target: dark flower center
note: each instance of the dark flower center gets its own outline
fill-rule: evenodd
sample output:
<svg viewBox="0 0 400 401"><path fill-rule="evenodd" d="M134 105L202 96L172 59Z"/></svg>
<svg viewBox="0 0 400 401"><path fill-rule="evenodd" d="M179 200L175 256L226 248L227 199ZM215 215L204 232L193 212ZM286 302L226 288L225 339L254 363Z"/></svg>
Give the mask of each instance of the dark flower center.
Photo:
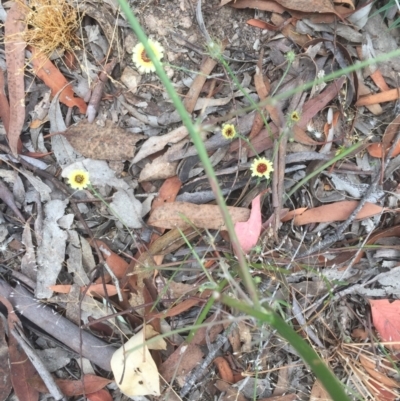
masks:
<svg viewBox="0 0 400 401"><path fill-rule="evenodd" d="M233 134L231 127L230 129L229 127L226 131L226 135L228 136L232 136Z"/></svg>
<svg viewBox="0 0 400 401"><path fill-rule="evenodd" d="M75 182L79 184L83 183L85 178L84 177L83 175L79 174L75 176Z"/></svg>
<svg viewBox="0 0 400 401"><path fill-rule="evenodd" d="M141 59L146 63L147 63L151 61L148 57L144 49L141 53Z"/></svg>
<svg viewBox="0 0 400 401"><path fill-rule="evenodd" d="M257 167L257 169L256 167L258 173L263 174L268 170L268 168L266 164L262 163L260 163Z"/></svg>

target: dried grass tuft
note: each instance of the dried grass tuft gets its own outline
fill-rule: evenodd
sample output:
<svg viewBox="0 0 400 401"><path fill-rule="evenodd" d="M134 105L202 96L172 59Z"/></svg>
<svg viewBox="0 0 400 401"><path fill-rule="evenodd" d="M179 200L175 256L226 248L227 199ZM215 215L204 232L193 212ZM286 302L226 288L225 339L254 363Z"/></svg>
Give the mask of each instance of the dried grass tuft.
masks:
<svg viewBox="0 0 400 401"><path fill-rule="evenodd" d="M72 51L78 49L79 40L77 35L77 31L80 23L80 19L74 7L69 4L67 0L30 0L28 6L21 2L26 14L25 22L26 24L26 29L24 33L24 38L27 43L35 48L44 55L49 56L56 51L62 52L63 50Z"/></svg>

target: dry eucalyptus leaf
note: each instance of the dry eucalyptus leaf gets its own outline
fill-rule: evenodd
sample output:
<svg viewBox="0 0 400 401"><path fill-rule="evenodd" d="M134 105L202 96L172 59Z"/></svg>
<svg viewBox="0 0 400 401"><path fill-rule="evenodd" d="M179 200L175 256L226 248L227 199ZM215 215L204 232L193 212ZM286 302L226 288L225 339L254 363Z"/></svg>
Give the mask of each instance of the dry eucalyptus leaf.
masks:
<svg viewBox="0 0 400 401"><path fill-rule="evenodd" d="M63 134L74 149L85 157L100 160L125 160L133 158L136 148L136 142L146 137L139 134L134 134L130 133L107 120L104 127L94 124L89 124L85 119L77 124L70 127Z"/></svg>
<svg viewBox="0 0 400 401"><path fill-rule="evenodd" d="M121 189L113 194L113 200L110 204L110 208L112 212L118 220L129 228L136 229L143 227L141 216L142 208L142 204L134 197L133 190L123 190Z"/></svg>
<svg viewBox="0 0 400 401"><path fill-rule="evenodd" d="M43 229L43 240L41 244L37 249L37 262L38 266L37 275L37 284L35 292L35 296L40 299L51 297L53 292L49 287L55 284L65 259L66 242L67 238L67 233L59 227L57 222L64 214L66 203L60 200L50 200L45 206L45 217Z"/></svg>
<svg viewBox="0 0 400 401"><path fill-rule="evenodd" d="M111 359L111 368L113 372L115 380L122 393L129 397L151 395L156 396L160 396L160 391L159 374L155 363L147 347L144 343L145 337L143 330L141 330L126 343L114 353Z"/></svg>
<svg viewBox="0 0 400 401"><path fill-rule="evenodd" d="M182 202L176 202L172 203L168 203L156 208L151 215L149 219L148 224L153 226L167 229L188 227L190 221L195 226L201 228L226 230L223 217L218 206L205 204L201 205L197 205L192 203ZM250 216L250 210L246 208L234 207L228 207L229 212L234 224L238 222L243 222L248 220Z"/></svg>
<svg viewBox="0 0 400 401"><path fill-rule="evenodd" d="M188 136L188 132L186 126L182 126L166 134L161 136L151 137L144 142L139 151L131 163L136 163L144 158L161 150L168 144L173 143L177 143Z"/></svg>
<svg viewBox="0 0 400 401"><path fill-rule="evenodd" d="M166 350L167 346L166 342L163 338L159 338L155 340L150 342L149 341L148 347L149 349L154 350ZM146 340L152 339L152 338L157 336L160 334L150 325L146 325L145 328L145 336Z"/></svg>

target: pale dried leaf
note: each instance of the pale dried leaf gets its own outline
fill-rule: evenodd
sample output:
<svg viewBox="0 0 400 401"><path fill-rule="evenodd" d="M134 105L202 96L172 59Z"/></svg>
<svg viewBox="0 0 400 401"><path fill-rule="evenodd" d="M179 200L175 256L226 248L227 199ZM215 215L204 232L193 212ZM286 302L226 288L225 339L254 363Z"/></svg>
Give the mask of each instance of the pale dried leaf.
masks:
<svg viewBox="0 0 400 401"><path fill-rule="evenodd" d="M316 381L313 386L311 391L310 400L311 401L332 401L332 399L329 395L328 393L318 380Z"/></svg>
<svg viewBox="0 0 400 401"><path fill-rule="evenodd" d="M57 161L60 166L64 166L70 164L74 162L81 157L73 148L68 142L62 135L56 135L51 137L51 148L55 157ZM48 114L50 122L50 128L52 132L64 132L67 128L64 122L63 116L61 112L59 101L60 91L53 99L50 105Z"/></svg>
<svg viewBox="0 0 400 401"><path fill-rule="evenodd" d="M145 165L140 174L139 178L139 182L146 181L151 181L161 179L166 179L172 177L176 175L176 170L179 162L170 162L169 157L183 148L187 142L189 141L185 139L173 145L162 155L153 160L152 162Z"/></svg>
<svg viewBox="0 0 400 401"><path fill-rule="evenodd" d="M26 223L23 231L22 238L22 242L25 246L25 254L21 260L21 272L29 278L35 282L37 277L37 269L35 253L33 244L32 239L31 228L29 223Z"/></svg>
<svg viewBox="0 0 400 401"><path fill-rule="evenodd" d="M142 329L114 353L111 359L111 367L117 384L121 391L128 397L149 395L160 396L160 387L158 369L147 347L144 343L145 339L144 334Z"/></svg>
<svg viewBox="0 0 400 401"><path fill-rule="evenodd" d="M200 205L184 202L175 202L173 203L169 203L155 209L154 210L149 219L148 224L157 227L172 229L177 227L184 228L188 226L190 221L195 226L201 228L226 230L222 215L218 206L214 205ZM250 216L250 210L246 208L234 207L228 207L230 215L234 223L248 220Z"/></svg>
<svg viewBox="0 0 400 401"><path fill-rule="evenodd" d="M113 194L113 200L110 204L110 209L114 215L118 220L129 228L133 229L137 229L142 227L143 223L141 218L142 208L142 204L134 197L133 190L123 190L121 189Z"/></svg>
<svg viewBox="0 0 400 401"><path fill-rule="evenodd" d="M43 239L41 244L37 250L37 261L38 265L37 284L35 295L39 299L52 297L52 290L48 287L55 284L65 258L65 251L66 247L67 233L58 226L57 220L64 215L66 204L60 200L51 200L45 206L45 216L43 231Z"/></svg>
<svg viewBox="0 0 400 401"><path fill-rule="evenodd" d="M186 127L182 126L174 130L167 134L160 136L151 137L146 141L143 144L137 154L132 161L133 165L134 164L146 157L159 151L163 149L167 145L171 143L177 143L188 136L188 132Z"/></svg>

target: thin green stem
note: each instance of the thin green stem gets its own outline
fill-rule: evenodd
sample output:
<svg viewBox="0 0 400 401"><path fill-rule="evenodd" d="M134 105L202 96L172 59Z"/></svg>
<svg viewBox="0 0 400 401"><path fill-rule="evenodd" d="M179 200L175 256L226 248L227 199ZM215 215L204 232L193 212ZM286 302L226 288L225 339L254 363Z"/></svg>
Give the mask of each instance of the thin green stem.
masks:
<svg viewBox="0 0 400 401"><path fill-rule="evenodd" d="M229 306L257 319L261 322L268 324L276 329L278 333L294 347L301 357L310 367L315 375L321 382L334 401L350 401L342 385L324 362L312 348L278 315L273 310L263 311L257 310L246 304L226 295L222 295L221 300L225 305Z"/></svg>
<svg viewBox="0 0 400 401"><path fill-rule="evenodd" d="M274 90L271 96L274 96L277 91L281 85L289 70L292 64L289 60L287 63L287 64L286 68L283 74L278 83L278 84Z"/></svg>
<svg viewBox="0 0 400 401"><path fill-rule="evenodd" d="M195 323L195 326L192 326L190 331L187 337L187 342L191 342L191 341L198 330L198 327L203 323L215 302L215 298L212 296L210 296L206 304L202 310ZM220 293L225 287L228 283L228 280L224 279L219 283L217 290L216 288L216 291Z"/></svg>
<svg viewBox="0 0 400 401"><path fill-rule="evenodd" d="M343 151L339 154L334 157L329 161L321 166L311 173L309 174L304 178L288 192L285 196L286 199L290 198L296 191L313 177L317 175L327 168L345 157L351 153L355 151L363 145L363 144L364 143L360 142Z"/></svg>
<svg viewBox="0 0 400 401"><path fill-rule="evenodd" d="M216 176L198 129L192 122L190 117L182 103L171 82L164 71L161 63L157 59L139 22L132 12L125 0L118 0L121 8L139 40L143 45L147 54L154 64L156 71L164 86L189 133L192 140L198 152L199 157L203 165L219 206L228 232L239 263L240 271L240 275L256 309L260 307L256 287L249 272L246 259L236 234L235 229Z"/></svg>

